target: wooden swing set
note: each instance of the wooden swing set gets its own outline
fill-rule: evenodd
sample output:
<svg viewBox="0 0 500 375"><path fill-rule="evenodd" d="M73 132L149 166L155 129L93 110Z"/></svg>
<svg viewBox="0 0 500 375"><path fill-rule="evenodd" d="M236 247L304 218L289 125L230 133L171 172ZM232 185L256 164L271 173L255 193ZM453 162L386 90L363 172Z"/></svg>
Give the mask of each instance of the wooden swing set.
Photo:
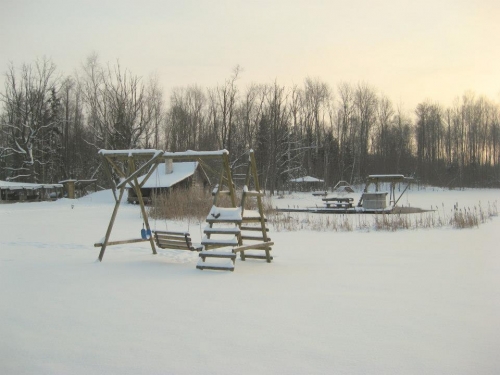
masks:
<svg viewBox="0 0 500 375"><path fill-rule="evenodd" d="M149 149L147 150L100 150L99 154L102 160L105 172L111 182L115 205L105 236L102 240L93 245L100 248L99 261L102 261L107 246L149 241L153 254L157 254L155 244L163 248L168 248L200 251L200 261L197 266L198 269L233 270L237 252L242 260L249 258L264 259L270 263L272 259L270 251L273 244L267 236L266 219L263 211L262 198L263 194L260 189L253 149L249 151L248 165L240 205L238 207L235 187L231 175L228 150L206 151L167 152ZM189 233L154 231L154 236L152 233L141 189L164 159L179 160L188 160L201 162L212 159L221 161L219 180L213 191L213 205L206 219L207 224L201 246L192 245ZM140 238L110 241L111 233L126 187L132 188L137 196L145 227ZM245 202L250 197L256 197L257 211L245 210ZM222 195L229 196L229 207L218 206ZM206 262L207 258L222 258L231 262L220 263ZM246 250L263 250L266 255L245 254ZM259 236L245 235L249 232L262 232ZM121 180L117 183L113 177L113 171ZM259 242L244 245L243 240Z"/></svg>

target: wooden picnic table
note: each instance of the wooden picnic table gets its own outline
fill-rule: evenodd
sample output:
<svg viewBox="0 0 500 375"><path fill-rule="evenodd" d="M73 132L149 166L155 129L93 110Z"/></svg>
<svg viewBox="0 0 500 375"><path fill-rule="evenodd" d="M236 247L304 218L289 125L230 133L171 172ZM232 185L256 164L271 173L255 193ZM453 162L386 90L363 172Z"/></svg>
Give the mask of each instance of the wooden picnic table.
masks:
<svg viewBox="0 0 500 375"><path fill-rule="evenodd" d="M328 202L346 202L348 203L353 201L353 198L347 197L329 197L327 198L322 198L323 201Z"/></svg>
<svg viewBox="0 0 500 375"><path fill-rule="evenodd" d="M331 197L329 198L325 198L321 199L326 203L324 203L326 208L341 208L345 209L353 207L352 202L353 202L353 198L345 197Z"/></svg>

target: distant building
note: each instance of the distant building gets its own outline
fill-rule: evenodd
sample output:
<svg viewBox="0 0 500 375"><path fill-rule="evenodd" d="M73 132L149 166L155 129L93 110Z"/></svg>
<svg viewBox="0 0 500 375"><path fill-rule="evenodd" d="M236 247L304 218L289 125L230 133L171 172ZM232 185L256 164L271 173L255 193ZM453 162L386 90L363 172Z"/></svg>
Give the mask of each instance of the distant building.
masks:
<svg viewBox="0 0 500 375"><path fill-rule="evenodd" d="M63 184L44 184L28 183L4 181L0 180L0 203L27 202L49 200L53 200L62 197Z"/></svg>
<svg viewBox="0 0 500 375"><path fill-rule="evenodd" d="M296 178L290 180L291 186L293 191L313 191L324 188L324 180L309 176L305 176L303 177Z"/></svg>
<svg viewBox="0 0 500 375"><path fill-rule="evenodd" d="M59 181L60 184L63 184L65 191L65 197L70 199L74 199L80 197L82 197L88 194L90 190L89 188L92 187L94 192L97 192L97 179L83 180L68 179L68 180Z"/></svg>
<svg viewBox="0 0 500 375"><path fill-rule="evenodd" d="M199 166L198 162L174 162L168 158L164 163L160 163L157 168L141 188L141 193L146 204L150 202L153 194L165 194L173 189L180 188L188 188L194 185L205 186L209 183L208 179ZM133 188L128 188L128 203L138 203L138 198ZM140 185L146 176L145 174L137 179Z"/></svg>

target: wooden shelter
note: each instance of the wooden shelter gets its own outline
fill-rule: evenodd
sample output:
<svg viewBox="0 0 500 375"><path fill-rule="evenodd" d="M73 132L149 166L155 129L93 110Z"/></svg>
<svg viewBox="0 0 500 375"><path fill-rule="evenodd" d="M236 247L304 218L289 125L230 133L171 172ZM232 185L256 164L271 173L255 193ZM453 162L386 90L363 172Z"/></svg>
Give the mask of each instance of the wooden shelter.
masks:
<svg viewBox="0 0 500 375"><path fill-rule="evenodd" d="M315 177L309 176L302 176L304 177L295 178L290 180L292 190L297 191L313 191L321 189L324 187L324 180Z"/></svg>
<svg viewBox="0 0 500 375"><path fill-rule="evenodd" d="M0 181L0 203L27 202L50 200L55 200L62 196L63 184L48 184L28 183L5 181Z"/></svg>
<svg viewBox="0 0 500 375"><path fill-rule="evenodd" d="M383 199L385 201L387 193L389 196L389 205L394 208L413 180L413 177L405 177L404 175L396 174L389 174L387 175L370 175L367 177L365 187L362 195L358 203L358 207L364 206L363 201L370 201L369 207L375 207L380 208ZM396 199L396 185L402 183L406 185L400 195ZM388 185L388 191L384 192L380 190L382 184ZM371 186L375 186L375 192L370 192Z"/></svg>

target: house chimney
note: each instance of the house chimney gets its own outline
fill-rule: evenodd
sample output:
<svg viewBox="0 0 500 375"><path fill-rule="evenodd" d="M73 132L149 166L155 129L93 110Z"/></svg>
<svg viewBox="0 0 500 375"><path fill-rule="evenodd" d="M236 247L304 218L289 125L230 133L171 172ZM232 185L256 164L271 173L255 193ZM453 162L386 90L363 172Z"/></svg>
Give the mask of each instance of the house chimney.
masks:
<svg viewBox="0 0 500 375"><path fill-rule="evenodd" d="M165 174L169 174L173 173L173 160L171 159L165 159Z"/></svg>

